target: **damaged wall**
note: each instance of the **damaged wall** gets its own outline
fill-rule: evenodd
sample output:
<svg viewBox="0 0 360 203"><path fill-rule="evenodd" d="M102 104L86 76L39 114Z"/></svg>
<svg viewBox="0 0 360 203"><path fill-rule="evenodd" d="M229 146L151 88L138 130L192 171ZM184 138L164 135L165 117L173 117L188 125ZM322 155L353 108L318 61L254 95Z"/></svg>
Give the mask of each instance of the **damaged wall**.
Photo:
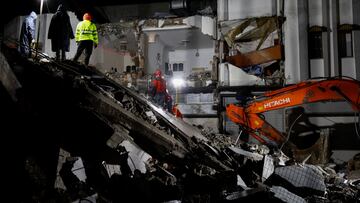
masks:
<svg viewBox="0 0 360 203"><path fill-rule="evenodd" d="M345 24L359 24L359 18L356 11L359 6L358 2L353 0L335 1L317 0L313 1L305 0L296 0L292 1L285 1L284 13L286 18L283 28L284 33L283 37L285 50L285 76L287 84L294 84L312 77L325 77L337 75L341 75L353 77L359 77L359 71L355 68L360 60L356 50L359 50L358 35L358 31L354 30L350 32L353 39L347 38L347 46L353 46L353 56L344 57L339 60L338 39L338 25ZM224 21L244 19L251 17L255 17L275 15L280 15L280 11L277 11L281 6L282 1L278 0L262 2L258 1L248 1L218 0L218 18L220 22ZM308 31L310 26L321 26L330 29L330 34L322 30L322 47L323 57L319 58L310 59L308 51Z"/></svg>
<svg viewBox="0 0 360 203"><path fill-rule="evenodd" d="M148 43L147 50L147 57L145 66L146 66L147 73L151 74L152 73L158 68L162 70L164 73L164 63L165 65L164 56L169 53L164 52L166 51L165 46L159 39L158 37L155 37L155 41L153 42Z"/></svg>
<svg viewBox="0 0 360 203"><path fill-rule="evenodd" d="M211 66L210 61L212 60L214 52L213 48L206 48L202 49L193 49L179 50L171 51L168 53L169 57L169 62L170 64L177 63L183 63L184 65L184 72L182 73L177 73L175 72L173 73L175 77L178 76L178 77L185 76L185 77L192 73L192 69L195 68L204 68L206 72L207 71L211 71Z"/></svg>

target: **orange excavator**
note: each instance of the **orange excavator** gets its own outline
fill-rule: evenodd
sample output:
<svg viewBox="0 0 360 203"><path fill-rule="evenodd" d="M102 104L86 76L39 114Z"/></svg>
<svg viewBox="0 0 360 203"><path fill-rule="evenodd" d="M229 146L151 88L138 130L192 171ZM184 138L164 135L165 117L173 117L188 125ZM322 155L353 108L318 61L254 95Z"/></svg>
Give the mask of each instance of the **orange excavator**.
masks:
<svg viewBox="0 0 360 203"><path fill-rule="evenodd" d="M231 121L241 126L243 130L263 144L278 145L282 144L287 140L286 136L263 119L262 113L273 110L289 107L300 106L307 103L324 102L332 102L347 101L356 112L360 112L360 82L354 79L348 78L330 78L326 79L316 79L303 82L276 90L267 92L261 97L252 100L243 105L235 104L231 104L226 107L226 112Z"/></svg>

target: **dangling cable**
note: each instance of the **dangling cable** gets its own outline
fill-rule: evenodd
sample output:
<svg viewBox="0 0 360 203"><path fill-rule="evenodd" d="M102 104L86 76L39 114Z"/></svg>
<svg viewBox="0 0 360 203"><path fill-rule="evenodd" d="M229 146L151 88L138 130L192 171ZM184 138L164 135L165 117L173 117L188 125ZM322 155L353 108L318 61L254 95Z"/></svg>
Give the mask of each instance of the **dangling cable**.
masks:
<svg viewBox="0 0 360 203"><path fill-rule="evenodd" d="M297 121L303 114L302 112L293 122L288 131L288 134L286 139L285 142L283 142L280 148L281 151L285 143L287 143L290 137L290 134L292 129L294 125Z"/></svg>
<svg viewBox="0 0 360 203"><path fill-rule="evenodd" d="M354 125L356 134L360 140L359 127L360 129L360 114L357 112L355 112L354 119ZM357 118L357 122L356 120Z"/></svg>

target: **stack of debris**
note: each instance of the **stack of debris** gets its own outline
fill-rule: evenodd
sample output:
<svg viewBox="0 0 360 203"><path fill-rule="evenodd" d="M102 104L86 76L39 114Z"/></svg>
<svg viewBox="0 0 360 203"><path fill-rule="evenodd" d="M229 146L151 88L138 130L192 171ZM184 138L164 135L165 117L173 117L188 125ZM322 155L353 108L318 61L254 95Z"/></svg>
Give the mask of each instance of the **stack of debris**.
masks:
<svg viewBox="0 0 360 203"><path fill-rule="evenodd" d="M222 171L200 164L191 169L167 162L161 161L147 155L147 160L143 160L146 166L146 170L142 171L129 165L138 165L132 160L140 160L133 155L145 153L134 153L134 149L120 147L118 165L103 164L108 172L106 192L87 189L88 198L101 198L112 202L129 201L143 201L160 202L177 201L192 202L196 201L207 202L239 202L260 201L283 202L356 202L360 201L360 177L359 172L360 154L356 155L347 165L340 166L332 163L318 165L303 163L297 163L279 150L269 148L263 145L248 144L244 143L237 146L229 145L230 141L227 137L220 135L209 135L209 140L216 140L217 145L222 148L221 154L229 158L223 162L231 162L232 170ZM77 180L72 185L81 185L81 181ZM83 190L78 189L79 194L71 196L78 197ZM219 152L217 148L212 148L213 152ZM81 188L91 188L85 184ZM68 165L64 164L63 168Z"/></svg>
<svg viewBox="0 0 360 203"><path fill-rule="evenodd" d="M33 113L37 117L43 117L44 126L51 125L53 129L60 129L62 133L55 139L51 136L43 136L41 141L45 142L47 137L52 139L43 145L49 145L56 140L56 147L68 148L68 153L60 152L57 171L37 163L35 159L27 159L24 166L26 184L34 187L24 188L30 193L23 202L53 202L58 199L64 202L96 201L101 202L164 202L172 201L191 202L235 202L242 201L307 202L355 202L360 201L359 153L346 165L341 166L334 164L307 164L306 159L301 161L289 158L278 148L261 145L235 144L225 135L215 135L206 130L200 131L179 119L175 118L153 105L135 92L114 83L99 73L72 62L54 63L43 63L24 60L14 60L16 53L6 55L11 65L26 67L26 74L20 71L16 74L26 94L18 95L22 100L32 102L39 110L35 114L29 110L27 122L31 120ZM50 176L55 176L56 172L62 183L50 184ZM66 131L65 128L78 129ZM36 98L31 101L30 96ZM56 123L61 123L60 128ZM44 171L48 171L48 177Z"/></svg>
<svg viewBox="0 0 360 203"><path fill-rule="evenodd" d="M201 71L199 72L193 72L186 78L187 84L187 86L192 87L205 87L211 85L213 82L211 78L211 71Z"/></svg>

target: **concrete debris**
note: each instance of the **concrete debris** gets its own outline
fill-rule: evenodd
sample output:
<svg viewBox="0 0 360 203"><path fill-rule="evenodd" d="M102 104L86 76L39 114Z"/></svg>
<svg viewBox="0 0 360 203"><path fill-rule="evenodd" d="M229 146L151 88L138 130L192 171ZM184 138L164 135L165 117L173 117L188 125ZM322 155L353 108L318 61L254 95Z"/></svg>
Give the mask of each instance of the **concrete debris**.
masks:
<svg viewBox="0 0 360 203"><path fill-rule="evenodd" d="M121 175L120 165L106 164L106 162L103 162L103 164L106 170L109 177L110 177L115 174L117 174Z"/></svg>
<svg viewBox="0 0 360 203"><path fill-rule="evenodd" d="M241 148L233 147L229 147L229 149L238 154L243 155L250 159L257 161L261 161L264 157L264 156L257 153L250 152L242 149Z"/></svg>
<svg viewBox="0 0 360 203"><path fill-rule="evenodd" d="M82 198L72 202L73 203L89 202L96 202L98 198L98 195L97 194L93 194L93 195L86 197Z"/></svg>
<svg viewBox="0 0 360 203"><path fill-rule="evenodd" d="M274 161L272 157L267 155L266 155L264 159L264 163L262 175L262 182L263 182L270 177L270 176L274 171Z"/></svg>
<svg viewBox="0 0 360 203"><path fill-rule="evenodd" d="M292 151L294 158L297 162L304 162L304 161L309 164L323 164L328 163L330 156L330 132L327 128L326 130L321 130L319 139L311 146L305 149L299 149L296 147L293 148Z"/></svg>
<svg viewBox="0 0 360 203"><path fill-rule="evenodd" d="M56 151L50 158L51 165L35 155L26 157L23 169L26 173L23 186L27 195L22 202L81 202L80 199L95 202L262 202L306 202L359 202L359 154L348 165L329 164L325 165L297 164L295 159L278 149L263 145L251 145L244 143L234 146L234 142L226 136L199 129L174 117L151 103L137 93L104 77L98 72L69 61L58 63L45 63L23 60L18 60L17 65L25 67L27 74L16 73L25 94L20 101L27 101L29 108L25 113L26 127L36 124L45 129L40 140L53 147L50 151ZM34 130L25 136L32 136L26 140L33 140L37 132ZM63 71L60 76L57 70ZM16 50L12 55L16 57ZM6 52L11 50L2 49Z"/></svg>
<svg viewBox="0 0 360 203"><path fill-rule="evenodd" d="M274 153L274 157L276 158L275 160L277 165L281 166L285 166L286 165L286 161L287 162L291 159L285 155L282 151L278 151Z"/></svg>
<svg viewBox="0 0 360 203"><path fill-rule="evenodd" d="M4 86L7 91L11 96L11 98L15 101L17 101L16 95L16 91L21 88L21 84L20 83L17 79L13 71L7 61L5 57L1 52L0 54L0 83Z"/></svg>
<svg viewBox="0 0 360 203"><path fill-rule="evenodd" d="M326 188L324 180L324 177L321 172L316 166L312 165L306 165L302 166L296 165L291 166L279 167L275 169L275 173L283 178L288 181L296 187L305 187L310 188L324 192L325 192Z"/></svg>
<svg viewBox="0 0 360 203"><path fill-rule="evenodd" d="M353 180L359 180L360 178L360 153L356 154L348 163L348 168L349 172L348 179Z"/></svg>
<svg viewBox="0 0 360 203"><path fill-rule="evenodd" d="M245 190L249 189L251 188L248 188L246 184L238 174L237 177L237 185L240 186Z"/></svg>
<svg viewBox="0 0 360 203"><path fill-rule="evenodd" d="M285 202L294 203L306 203L307 201L301 197L298 196L290 192L284 188L282 187L276 186L274 186L270 188L270 191L274 193L276 197L280 199Z"/></svg>

